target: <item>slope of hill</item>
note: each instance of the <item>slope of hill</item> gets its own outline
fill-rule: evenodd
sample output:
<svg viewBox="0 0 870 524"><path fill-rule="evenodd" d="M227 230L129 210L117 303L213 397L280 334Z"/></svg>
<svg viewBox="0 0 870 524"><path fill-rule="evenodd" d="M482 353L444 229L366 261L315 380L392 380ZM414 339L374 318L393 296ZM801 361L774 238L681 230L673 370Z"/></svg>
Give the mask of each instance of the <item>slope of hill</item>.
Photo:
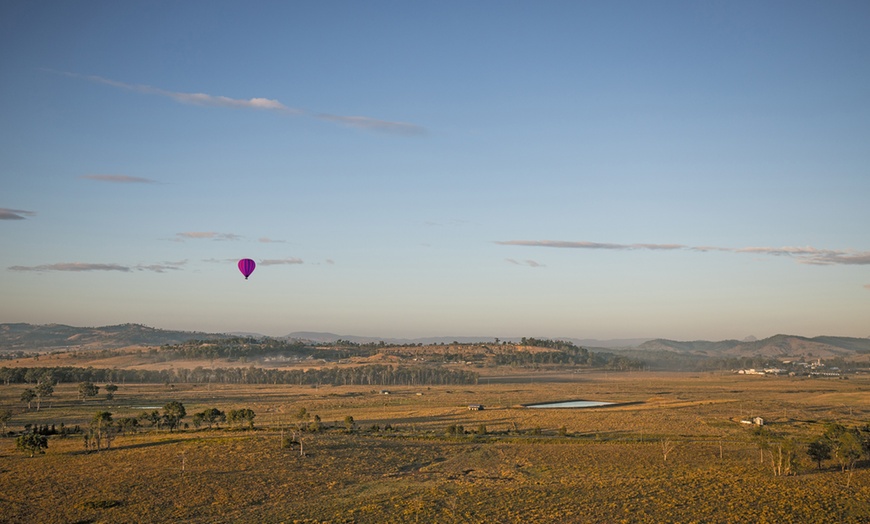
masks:
<svg viewBox="0 0 870 524"><path fill-rule="evenodd" d="M495 337L480 336L476 337L454 337L446 336L440 337L400 338L384 338L348 335L341 335L325 332L300 332L291 333L282 337L283 339L292 340L308 341L318 343L333 343L340 340L361 344L384 342L388 344L412 345L419 344L429 345L438 344L451 344L455 342L462 344L485 343L493 342ZM649 340L648 338L618 339L601 340L595 339L581 339L566 337L556 337L555 339L568 341L583 347L618 348L635 347ZM505 338L507 342L518 342L519 338L515 339Z"/></svg>
<svg viewBox="0 0 870 524"><path fill-rule="evenodd" d="M166 344L176 344L193 339L209 339L226 338L228 335L164 330L158 329L136 324L127 324L99 327L76 327L59 324L36 325L20 323L13 324L0 324L0 351L43 351L64 348L110 349L136 345L145 346L158 346Z"/></svg>
<svg viewBox="0 0 870 524"><path fill-rule="evenodd" d="M637 347L642 350L669 351L682 354L712 357L750 357L757 356L775 358L843 358L847 359L870 354L870 339L844 337L824 336L811 338L789 335L776 335L765 339L745 342L734 340L715 342L701 341L683 342L661 339L652 340Z"/></svg>

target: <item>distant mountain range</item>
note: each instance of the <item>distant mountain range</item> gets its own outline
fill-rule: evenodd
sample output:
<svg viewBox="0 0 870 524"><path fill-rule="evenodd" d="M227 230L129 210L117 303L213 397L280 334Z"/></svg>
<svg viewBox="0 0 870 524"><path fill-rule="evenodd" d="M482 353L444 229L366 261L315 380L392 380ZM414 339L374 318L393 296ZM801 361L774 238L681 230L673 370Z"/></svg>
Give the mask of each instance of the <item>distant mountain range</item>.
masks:
<svg viewBox="0 0 870 524"><path fill-rule="evenodd" d="M562 338L582 347L632 350L635 356L642 359L643 353L670 353L698 358L715 357L819 358L870 359L870 338L858 338L827 336L809 338L790 335L778 335L757 341L751 337L745 340L703 341L678 341L662 339L622 339L606 340ZM127 324L99 327L76 327L58 324L38 325L22 323L0 324L0 351L38 352L62 349L108 349L132 346L156 346L181 343L193 339L219 339L234 336L263 337L254 333L211 333L164 330L137 324ZM318 332L294 332L278 338L328 344L340 340L363 344L381 342L400 345L494 342L495 337L434 337L410 339L365 337ZM511 343L519 340L504 339Z"/></svg>

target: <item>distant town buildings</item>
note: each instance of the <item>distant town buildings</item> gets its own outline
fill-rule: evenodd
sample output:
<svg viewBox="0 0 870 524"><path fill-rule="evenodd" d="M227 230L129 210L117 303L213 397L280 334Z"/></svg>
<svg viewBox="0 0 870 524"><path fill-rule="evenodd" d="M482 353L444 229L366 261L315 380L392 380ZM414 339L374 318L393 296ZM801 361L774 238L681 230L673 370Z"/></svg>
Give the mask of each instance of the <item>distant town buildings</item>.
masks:
<svg viewBox="0 0 870 524"><path fill-rule="evenodd" d="M764 376L779 375L821 377L830 377L843 378L843 372L837 367L827 367L821 362L820 358L814 362L810 362L783 360L782 363L786 368L771 367L762 369L750 368L737 370L735 373L745 375L760 375Z"/></svg>

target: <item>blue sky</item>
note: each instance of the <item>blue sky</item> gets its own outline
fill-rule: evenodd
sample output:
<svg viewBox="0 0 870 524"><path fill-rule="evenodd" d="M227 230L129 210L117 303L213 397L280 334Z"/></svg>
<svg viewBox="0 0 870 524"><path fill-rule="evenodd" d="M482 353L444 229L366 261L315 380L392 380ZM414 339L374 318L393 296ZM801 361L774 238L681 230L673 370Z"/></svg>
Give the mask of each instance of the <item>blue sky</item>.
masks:
<svg viewBox="0 0 870 524"><path fill-rule="evenodd" d="M129 322L174 329L282 334L302 330L389 337L443 336L722 339L779 334L870 336L870 5L866 2L196 2L48 2L12 0L0 6L0 322L61 323L92 326ZM245 256L259 266L247 282L235 266Z"/></svg>

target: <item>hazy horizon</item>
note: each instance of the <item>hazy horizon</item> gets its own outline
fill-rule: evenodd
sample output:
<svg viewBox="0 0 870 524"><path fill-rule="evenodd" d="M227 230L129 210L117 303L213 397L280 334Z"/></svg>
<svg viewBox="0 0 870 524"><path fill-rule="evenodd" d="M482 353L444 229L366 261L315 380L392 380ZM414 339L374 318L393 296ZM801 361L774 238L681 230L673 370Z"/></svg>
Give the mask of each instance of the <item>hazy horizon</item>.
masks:
<svg viewBox="0 0 870 524"><path fill-rule="evenodd" d="M863 2L569 2L505 4L501 2L367 3L102 2L70 3L12 1L0 4L0 291L0 321L98 326L134 322L165 329L281 335L300 330L395 338L474 336L623 339L723 340L784 335L870 336L870 67L870 4ZM256 260L257 269L246 281L235 265L241 257Z"/></svg>

